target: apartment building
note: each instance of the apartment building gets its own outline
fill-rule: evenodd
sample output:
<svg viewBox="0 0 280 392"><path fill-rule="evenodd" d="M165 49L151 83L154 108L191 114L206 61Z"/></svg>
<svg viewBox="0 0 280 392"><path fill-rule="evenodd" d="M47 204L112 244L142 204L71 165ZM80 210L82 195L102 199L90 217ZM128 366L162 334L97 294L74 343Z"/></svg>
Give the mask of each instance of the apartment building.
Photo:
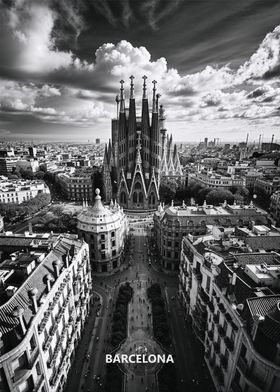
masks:
<svg viewBox="0 0 280 392"><path fill-rule="evenodd" d="M88 314L90 306L92 289L88 245L73 235L46 236L44 247L43 240L39 249L34 245L29 244L32 250L23 252L17 251L12 254L0 264L1 286L0 325L0 390L14 392L27 391L53 392L62 390L75 355L75 350L80 339L84 324Z"/></svg>
<svg viewBox="0 0 280 392"><path fill-rule="evenodd" d="M268 213L256 207L251 203L248 205L237 205L239 204L228 205L226 202L219 206L204 205L200 206L188 206L184 204L181 206L175 206L172 204L165 209L161 204L154 216L154 238L158 251L163 269L173 271L178 270L181 250L182 238L188 234L197 235L206 234L208 230L207 226L211 225L228 227L237 226L252 226L253 222L257 224L263 224L267 223Z"/></svg>
<svg viewBox="0 0 280 392"><path fill-rule="evenodd" d="M38 180L11 180L4 176L0 176L0 203L13 203L20 204L25 201L27 201L33 198L39 194L49 194L50 190L44 181Z"/></svg>
<svg viewBox="0 0 280 392"><path fill-rule="evenodd" d="M185 313L185 317L191 324L196 335L204 347L205 353L205 360L218 392L275 392L280 390L280 279L280 255L275 252L254 252L239 239L231 236L217 239L212 235L194 238L190 236L183 239L180 268L179 282L179 295Z"/></svg>

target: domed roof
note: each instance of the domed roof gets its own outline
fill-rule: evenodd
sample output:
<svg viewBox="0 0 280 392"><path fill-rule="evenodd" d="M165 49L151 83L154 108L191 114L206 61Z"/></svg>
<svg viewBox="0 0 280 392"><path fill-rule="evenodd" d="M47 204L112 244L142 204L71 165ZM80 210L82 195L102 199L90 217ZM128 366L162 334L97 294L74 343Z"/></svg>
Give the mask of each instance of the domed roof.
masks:
<svg viewBox="0 0 280 392"><path fill-rule="evenodd" d="M96 196L94 205L89 207L81 212L78 217L78 223L82 224L103 225L113 224L114 223L119 222L120 218L123 214L122 210L116 202L108 208L103 205L101 201L100 191L98 188L95 190Z"/></svg>

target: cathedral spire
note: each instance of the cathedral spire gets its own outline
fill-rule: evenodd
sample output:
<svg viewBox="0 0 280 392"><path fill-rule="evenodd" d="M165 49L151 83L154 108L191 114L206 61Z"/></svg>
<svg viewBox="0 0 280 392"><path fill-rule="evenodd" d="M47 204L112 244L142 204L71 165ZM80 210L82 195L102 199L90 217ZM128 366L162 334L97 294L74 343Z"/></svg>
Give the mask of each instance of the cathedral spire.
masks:
<svg viewBox="0 0 280 392"><path fill-rule="evenodd" d="M137 164L141 165L142 161L141 156L140 150L141 152L141 143L140 136L141 132L139 131L137 131L137 138L136 151L137 149L136 156L136 166Z"/></svg>
<svg viewBox="0 0 280 392"><path fill-rule="evenodd" d="M147 76L145 75L142 77L144 81L143 84L143 94L142 99L147 99L146 89L147 91L146 84Z"/></svg>
<svg viewBox="0 0 280 392"><path fill-rule="evenodd" d="M165 115L165 111L162 104L161 106L160 104L159 115L159 126L160 130L163 129L165 129L165 119L166 119Z"/></svg>
<svg viewBox="0 0 280 392"><path fill-rule="evenodd" d="M120 113L124 113L125 111L124 93L124 87L123 89L124 82L122 79L120 82L121 86L120 91Z"/></svg>
<svg viewBox="0 0 280 392"><path fill-rule="evenodd" d="M158 103L159 105L159 98L162 96L160 94L156 94L156 111L158 114L159 108Z"/></svg>
<svg viewBox="0 0 280 392"><path fill-rule="evenodd" d="M116 95L115 102L116 100L117 106L117 120L119 117L119 107L120 99L119 95Z"/></svg>
<svg viewBox="0 0 280 392"><path fill-rule="evenodd" d="M132 74L130 77L131 82L130 85L130 99L134 99L134 84L133 79L134 81L134 77Z"/></svg>
<svg viewBox="0 0 280 392"><path fill-rule="evenodd" d="M153 89L153 98L152 111L153 113L157 113L156 95L156 85L157 81L156 80L152 80L154 81L152 82L154 86Z"/></svg>

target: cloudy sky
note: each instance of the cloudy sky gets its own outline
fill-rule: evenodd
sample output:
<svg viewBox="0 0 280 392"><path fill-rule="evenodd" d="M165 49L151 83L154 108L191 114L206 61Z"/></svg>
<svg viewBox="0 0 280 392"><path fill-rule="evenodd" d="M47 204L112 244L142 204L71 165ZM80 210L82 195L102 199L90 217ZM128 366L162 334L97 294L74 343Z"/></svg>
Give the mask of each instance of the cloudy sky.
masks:
<svg viewBox="0 0 280 392"><path fill-rule="evenodd" d="M264 140L270 140L273 133L280 143L280 0L0 0L0 139L40 140L91 141L98 137L105 141L110 135L110 120L116 113L115 97L118 92L120 79L124 79L128 98L129 77L132 73L135 77L135 92L140 105L142 77L146 73L150 97L153 79L158 80L157 87L166 110L168 129L176 141L199 141L206 136L210 138L218 137L223 141L243 141L249 131L251 141L258 140L259 134L264 135Z"/></svg>

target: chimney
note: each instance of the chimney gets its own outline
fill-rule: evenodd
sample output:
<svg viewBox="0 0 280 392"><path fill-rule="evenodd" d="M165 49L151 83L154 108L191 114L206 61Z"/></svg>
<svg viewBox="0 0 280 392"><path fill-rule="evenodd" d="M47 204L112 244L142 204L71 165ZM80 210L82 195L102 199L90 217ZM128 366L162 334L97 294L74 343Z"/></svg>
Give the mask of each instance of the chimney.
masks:
<svg viewBox="0 0 280 392"><path fill-rule="evenodd" d="M31 220L29 220L28 225L29 235L32 235L33 233L32 223Z"/></svg>
<svg viewBox="0 0 280 392"><path fill-rule="evenodd" d="M257 314L253 316L253 320L252 335L252 341L254 342L256 337L259 326L260 323L264 322L265 318L265 317L258 314Z"/></svg>
<svg viewBox="0 0 280 392"><path fill-rule="evenodd" d="M12 314L12 316L18 319L20 323L21 329L24 336L26 332L26 328L25 323L23 318L24 310L22 307L18 306L16 306L13 311Z"/></svg>
<svg viewBox="0 0 280 392"><path fill-rule="evenodd" d="M251 229L253 232L255 225L255 221L252 220L251 223Z"/></svg>
<svg viewBox="0 0 280 392"><path fill-rule="evenodd" d="M35 315L36 314L38 310L38 306L37 299L38 290L37 288L33 288L29 290L29 296L31 297L33 305L33 309Z"/></svg>
<svg viewBox="0 0 280 392"><path fill-rule="evenodd" d="M55 272L55 277L58 278L59 276L59 268L61 263L59 259L56 259L53 263L54 268Z"/></svg>
<svg viewBox="0 0 280 392"><path fill-rule="evenodd" d="M49 293L51 290L51 283L53 279L51 274L47 274L45 278L47 287L47 292Z"/></svg>

